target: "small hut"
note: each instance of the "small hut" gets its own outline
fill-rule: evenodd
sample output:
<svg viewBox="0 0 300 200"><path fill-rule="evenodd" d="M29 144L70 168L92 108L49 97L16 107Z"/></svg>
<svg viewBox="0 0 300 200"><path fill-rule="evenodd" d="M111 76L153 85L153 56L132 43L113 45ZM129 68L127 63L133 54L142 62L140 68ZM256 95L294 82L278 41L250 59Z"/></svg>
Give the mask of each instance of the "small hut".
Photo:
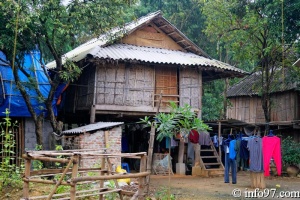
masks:
<svg viewBox="0 0 300 200"><path fill-rule="evenodd" d="M69 130L63 131L62 136L62 144L64 149L80 149L99 150L99 151L103 150L108 153L115 154L121 154L121 146L122 126L123 122L99 122L97 123L91 124L75 128ZM95 161L100 160L89 156L88 158L82 157L80 161L80 166L88 168L93 166L101 164ZM112 160L112 164L118 165L122 164L120 159L116 159Z"/></svg>

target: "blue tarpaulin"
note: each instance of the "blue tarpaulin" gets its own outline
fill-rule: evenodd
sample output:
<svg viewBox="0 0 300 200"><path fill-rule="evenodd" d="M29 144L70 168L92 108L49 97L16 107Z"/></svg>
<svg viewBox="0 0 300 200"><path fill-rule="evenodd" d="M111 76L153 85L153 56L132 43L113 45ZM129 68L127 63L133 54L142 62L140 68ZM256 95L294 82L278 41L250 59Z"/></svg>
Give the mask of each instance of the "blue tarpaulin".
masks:
<svg viewBox="0 0 300 200"><path fill-rule="evenodd" d="M4 112L6 108L10 108L10 117L32 117L28 110L24 99L19 91L16 86L14 79L13 72L11 67L1 60L6 60L6 56L0 51L0 73L1 77L0 88L0 116L5 116ZM49 81L42 68L40 62L40 51L33 51L25 55L24 59L23 68L29 74L31 79L33 79L37 82L39 90L45 99L46 99L49 93L51 87ZM31 104L38 115L42 113L42 112L46 113L46 109L45 105L43 101L39 100L38 96L34 88L29 83L29 79L25 76L23 72L19 71L19 76L21 81L24 86L26 86L26 90L29 95ZM53 101L54 110L56 111L56 101Z"/></svg>

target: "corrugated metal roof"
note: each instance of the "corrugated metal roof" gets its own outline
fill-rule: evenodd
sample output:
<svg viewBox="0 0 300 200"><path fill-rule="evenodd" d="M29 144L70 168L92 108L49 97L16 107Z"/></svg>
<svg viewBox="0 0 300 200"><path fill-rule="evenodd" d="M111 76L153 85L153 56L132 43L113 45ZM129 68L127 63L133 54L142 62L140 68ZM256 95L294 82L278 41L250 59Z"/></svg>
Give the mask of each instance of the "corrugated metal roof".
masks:
<svg viewBox="0 0 300 200"><path fill-rule="evenodd" d="M236 84L230 87L227 91L227 97L244 96L250 96L259 95L261 92L261 72L256 72L244 78ZM283 83L282 79L282 75L281 71L278 71L278 73L274 75L271 84L270 92L273 93L278 92L289 91L287 90L297 89L297 83L293 81L288 81L288 79L286 79ZM287 69L285 73L288 78L290 71L289 73Z"/></svg>
<svg viewBox="0 0 300 200"><path fill-rule="evenodd" d="M179 51L150 47L144 47L125 44L114 44L114 45L103 47L98 46L89 52L89 55L91 55L95 58L106 59L110 59L122 61L138 61L150 63L163 64L171 64L189 66L210 66L225 70L229 70L242 73L246 73L242 70L234 67L225 63L212 59L207 58L191 53Z"/></svg>
<svg viewBox="0 0 300 200"><path fill-rule="evenodd" d="M156 11L158 12L151 13L145 16L140 18L136 21L133 21L127 24L123 27L122 28L118 27L113 28L112 30L106 33L101 35L97 38L95 38L81 45L65 54L62 58L63 65L65 63L67 59L69 59L75 62L76 62L86 57L86 56L90 50L97 46L102 46L107 44L108 42L123 36L135 30L141 25L149 21L157 16L161 15L161 11ZM57 62L53 61L46 64L47 68L51 69L56 67L56 63Z"/></svg>
<svg viewBox="0 0 300 200"><path fill-rule="evenodd" d="M125 122L98 122L96 123L83 126L68 130L62 132L62 135L78 134L81 133L88 132L90 131L103 129L110 128L121 125Z"/></svg>

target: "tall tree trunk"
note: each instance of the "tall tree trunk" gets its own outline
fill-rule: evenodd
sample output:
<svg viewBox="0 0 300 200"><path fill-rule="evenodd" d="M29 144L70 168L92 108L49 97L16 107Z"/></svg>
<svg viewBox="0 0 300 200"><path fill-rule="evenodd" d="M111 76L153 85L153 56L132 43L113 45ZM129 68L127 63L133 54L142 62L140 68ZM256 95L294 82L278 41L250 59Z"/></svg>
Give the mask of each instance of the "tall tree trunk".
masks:
<svg viewBox="0 0 300 200"><path fill-rule="evenodd" d="M35 125L35 130L37 143L38 145L42 145L43 148L43 117L44 119L43 114L39 114L41 115L37 116L36 120L34 121Z"/></svg>
<svg viewBox="0 0 300 200"><path fill-rule="evenodd" d="M50 123L52 127L53 131L54 132L59 135L61 134L62 130L62 125L61 127L59 122L57 121L55 113L52 106L54 98L55 92L61 80L59 76L60 75L55 75L55 76L51 82L51 88L49 92L48 96L45 103L47 110L48 116L50 119Z"/></svg>
<svg viewBox="0 0 300 200"><path fill-rule="evenodd" d="M262 68L263 66L262 75L262 95L261 99L262 107L264 112L265 120L265 133L268 133L270 128L269 125L269 123L271 119L271 105L270 100L271 102L270 95L270 70L267 62L263 62Z"/></svg>
<svg viewBox="0 0 300 200"><path fill-rule="evenodd" d="M226 119L227 109L227 99L226 95L228 88L229 82L227 77L225 80L224 92L223 95L224 96L223 107L223 115L221 117L224 119Z"/></svg>

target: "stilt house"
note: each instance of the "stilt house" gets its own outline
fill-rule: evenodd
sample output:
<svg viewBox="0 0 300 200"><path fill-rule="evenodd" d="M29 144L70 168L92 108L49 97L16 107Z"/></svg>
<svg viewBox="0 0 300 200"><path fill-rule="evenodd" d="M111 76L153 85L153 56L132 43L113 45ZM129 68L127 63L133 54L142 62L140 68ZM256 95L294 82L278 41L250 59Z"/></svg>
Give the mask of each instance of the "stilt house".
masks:
<svg viewBox="0 0 300 200"><path fill-rule="evenodd" d="M187 104L201 113L202 83L204 82L227 77L240 77L244 75L244 71L209 57L205 52L191 41L179 30L166 19L162 15L160 11L147 15L125 25L125 28L114 28L109 32L87 42L67 53L64 58L69 59L77 63L84 71L77 82L70 85L67 91L67 95L65 113L82 113L86 113L90 118L91 123L98 121L97 117L101 115L115 117L152 115L156 113L160 94L162 94L162 99L160 107L160 112L168 112L168 102L173 101L181 105ZM55 68L55 62L47 63L47 67L51 68Z"/></svg>
<svg viewBox="0 0 300 200"><path fill-rule="evenodd" d="M296 141L300 141L300 138L298 133L300 128L300 106L299 102L300 94L298 88L297 83L292 81L288 81L289 72L286 72L286 81L282 83L282 79L280 78L273 82L271 89L271 115L270 128L274 130L276 134L280 134L286 136L293 136ZM265 118L261 103L260 88L261 72L257 72L243 79L238 83L229 88L227 92L227 98L229 99L230 103L227 110L227 119L232 119L241 121L251 126L261 128L263 131L265 124Z"/></svg>

